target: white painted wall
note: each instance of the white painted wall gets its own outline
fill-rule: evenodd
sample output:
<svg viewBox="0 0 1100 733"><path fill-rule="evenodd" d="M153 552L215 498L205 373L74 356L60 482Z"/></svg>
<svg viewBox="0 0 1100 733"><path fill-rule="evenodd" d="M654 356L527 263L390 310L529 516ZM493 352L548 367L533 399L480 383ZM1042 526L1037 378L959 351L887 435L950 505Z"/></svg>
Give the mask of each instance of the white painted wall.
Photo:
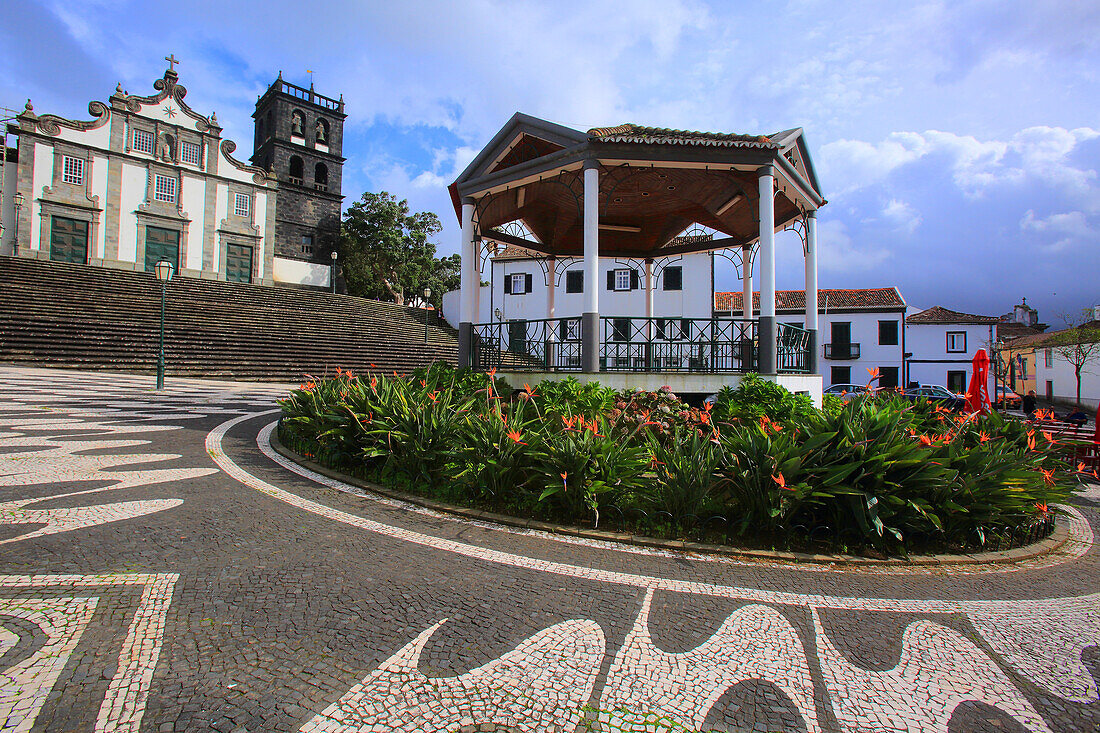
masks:
<svg viewBox="0 0 1100 733"><path fill-rule="evenodd" d="M229 195L229 184L219 183L215 186L214 233L213 241L207 244L212 250L212 264L211 268L213 272L219 272L222 261L221 243L220 238L216 231L221 222L228 217Z"/></svg>
<svg viewBox="0 0 1100 733"><path fill-rule="evenodd" d="M547 318L547 301L548 289L542 267L534 260L493 261L490 294L491 306L482 295L482 322L495 319L488 316L499 308L505 320L534 320ZM654 276L654 317L711 318L712 312L711 256L697 253L669 263L670 267L683 267L681 291L663 291L663 272ZM644 317L646 313L644 263L636 260L629 262L602 257L599 261L597 284L601 316L621 316ZM559 318L579 317L584 311L584 293L566 293L566 271L582 271L583 263L578 260L566 267L559 265L556 271L555 316ZM638 288L630 291L607 290L607 272L616 269L633 269L638 271ZM532 274L532 292L520 295L505 293L505 278L514 274ZM585 292L590 284L585 282Z"/></svg>
<svg viewBox="0 0 1100 733"><path fill-rule="evenodd" d="M98 196L99 206L105 210L101 214L96 241L92 243L94 257L104 258L106 249L106 238L105 213L108 191L108 170L109 164L107 156L93 155L91 187L93 196Z"/></svg>
<svg viewBox="0 0 1100 733"><path fill-rule="evenodd" d="M1052 381L1054 399L1060 402L1071 403L1076 402L1076 380L1073 365L1054 350L1050 351L1051 366L1048 367L1044 348L1039 348L1035 352L1036 374L1036 392L1042 399L1047 397L1047 382ZM1083 365L1081 377L1081 402L1094 410L1100 405L1100 355Z"/></svg>
<svg viewBox="0 0 1100 733"><path fill-rule="evenodd" d="M320 287L331 287L331 266L278 257L275 257L273 263L273 278L275 282L280 283L306 285Z"/></svg>
<svg viewBox="0 0 1100 733"><path fill-rule="evenodd" d="M105 150L109 149L111 124L109 120L104 124L97 128L84 131L75 130L64 126L60 126L60 133L56 136L62 140Z"/></svg>
<svg viewBox="0 0 1100 733"><path fill-rule="evenodd" d="M909 322L906 331L906 349L913 354L909 361L909 381L947 386L947 371L966 371L966 383L968 387L972 371L972 361L978 349L984 349L991 359L990 324L923 324ZM966 351L962 353L947 353L947 332L966 332ZM991 368L988 389L993 389L993 376ZM992 340L996 341L996 327L994 323Z"/></svg>
<svg viewBox="0 0 1100 733"><path fill-rule="evenodd" d="M819 316L818 347L818 365L825 385L832 385L832 367L849 367L849 383L864 384L870 380L869 369L898 368L898 386L905 386L902 366L903 354L902 312L841 312L829 311ZM832 344L832 326L833 322L850 322L851 343L860 345L860 359L828 359L824 357L826 344ZM879 343L879 321L893 321L897 323L897 345L884 345ZM782 313L777 316L778 321L804 327L804 317ZM839 378L835 383L846 383Z"/></svg>
<svg viewBox="0 0 1100 733"><path fill-rule="evenodd" d="M32 172L31 201L26 204L31 206L31 250L40 250L41 234L41 206L37 200L42 194L43 187L52 185L54 164L54 146L41 143L36 143L34 147L34 167Z"/></svg>
<svg viewBox="0 0 1100 733"><path fill-rule="evenodd" d="M3 189L0 193L0 221L3 225L3 232L0 241L0 254L12 254L14 250L15 222L15 211L12 197L16 194L17 174L17 164L12 161L6 161L4 165L4 184Z"/></svg>
<svg viewBox="0 0 1100 733"><path fill-rule="evenodd" d="M119 260L136 263L137 253L137 221L134 213L144 201L148 172L145 166L125 161L122 165L121 178L120 206Z"/></svg>
<svg viewBox="0 0 1100 733"><path fill-rule="evenodd" d="M187 214L191 221L188 231L186 262L182 263L183 267L193 270L202 270L203 242L205 218L205 181L201 177L184 175L182 185L181 200L182 208Z"/></svg>

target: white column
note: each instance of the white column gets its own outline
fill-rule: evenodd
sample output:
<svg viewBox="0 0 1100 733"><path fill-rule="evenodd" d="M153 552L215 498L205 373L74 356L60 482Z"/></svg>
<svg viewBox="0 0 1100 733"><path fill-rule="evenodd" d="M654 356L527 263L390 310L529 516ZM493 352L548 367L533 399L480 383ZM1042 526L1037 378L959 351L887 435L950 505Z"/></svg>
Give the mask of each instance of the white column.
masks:
<svg viewBox="0 0 1100 733"><path fill-rule="evenodd" d="M751 246L742 247L742 260L743 280L742 284L743 304L742 315L745 320L751 320L753 316L753 288L752 265L752 250Z"/></svg>
<svg viewBox="0 0 1100 733"><path fill-rule="evenodd" d="M806 308L805 327L809 335L808 352L808 369L811 374L816 374L818 370L818 360L817 356L818 344L818 292L816 211L809 211L806 216L805 294L806 302Z"/></svg>
<svg viewBox="0 0 1100 733"><path fill-rule="evenodd" d="M473 281L472 298L472 310L473 318L472 323L492 321L492 317L482 318L480 309L482 273L481 269L482 259L482 247L481 243L477 238L476 231L472 233L470 245L471 251L471 259L473 264L472 283Z"/></svg>
<svg viewBox="0 0 1100 733"><path fill-rule="evenodd" d="M600 324L599 317L598 294L600 289L598 259L599 248L598 239L598 219L599 181L598 160L586 160L584 166L583 181L584 185L583 202L584 302L584 310L582 318L582 367L585 372L599 372L599 334Z"/></svg>
<svg viewBox="0 0 1100 733"><path fill-rule="evenodd" d="M775 313L775 260L774 237L774 179L772 166L764 166L758 169L760 265L761 278L760 287L760 317L759 328L760 350L760 373L773 374L777 372L777 351Z"/></svg>
<svg viewBox="0 0 1100 733"><path fill-rule="evenodd" d="M547 275L548 283L546 313L546 318L551 319L555 318L556 302L556 289L555 285L556 275L556 257L550 257L547 261Z"/></svg>
<svg viewBox="0 0 1100 733"><path fill-rule="evenodd" d="M475 289L480 287L479 279L474 274L477 268L473 239L474 233L474 203L472 198L466 197L462 203L461 253L460 286L459 351L458 358L459 366L472 366L472 348L473 340L472 325L476 320L476 306Z"/></svg>
<svg viewBox="0 0 1100 733"><path fill-rule="evenodd" d="M806 306L805 325L806 330L818 330L818 284L817 261L817 238L816 211L810 211L806 217L806 226L805 287Z"/></svg>
<svg viewBox="0 0 1100 733"><path fill-rule="evenodd" d="M468 204L465 200L462 205L461 250L461 275L460 280L461 304L460 323L476 323L475 300L475 290L480 285L475 275L476 257L473 240L474 224L473 219L474 205L471 199Z"/></svg>
<svg viewBox="0 0 1100 733"><path fill-rule="evenodd" d="M647 338L652 339L652 320L654 316L654 300L653 277L653 260L648 258L645 261L646 308L645 313L647 319L649 319L649 329L647 332Z"/></svg>

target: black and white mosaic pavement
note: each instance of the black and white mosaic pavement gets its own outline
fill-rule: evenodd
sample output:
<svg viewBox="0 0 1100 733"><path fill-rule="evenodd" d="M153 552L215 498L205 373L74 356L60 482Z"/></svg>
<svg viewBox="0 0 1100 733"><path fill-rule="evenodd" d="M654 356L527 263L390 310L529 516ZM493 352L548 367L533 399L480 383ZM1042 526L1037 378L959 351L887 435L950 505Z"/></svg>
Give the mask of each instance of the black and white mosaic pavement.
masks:
<svg viewBox="0 0 1100 733"><path fill-rule="evenodd" d="M443 516L316 476L274 453L269 444L279 386L173 380L158 394L147 377L0 367L0 731L590 731L1100 731L1100 560L1093 544L1100 498L1094 489L1077 498L1071 541L1057 553L1012 565L860 570L711 558L551 536Z"/></svg>

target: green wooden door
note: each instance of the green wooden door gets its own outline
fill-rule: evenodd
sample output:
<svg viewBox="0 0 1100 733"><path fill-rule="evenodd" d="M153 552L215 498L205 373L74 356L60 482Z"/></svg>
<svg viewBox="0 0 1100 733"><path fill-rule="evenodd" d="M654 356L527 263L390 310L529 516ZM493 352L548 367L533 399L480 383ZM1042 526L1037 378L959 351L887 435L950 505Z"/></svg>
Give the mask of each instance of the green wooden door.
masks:
<svg viewBox="0 0 1100 733"><path fill-rule="evenodd" d="M145 271L153 272L156 263L161 260L166 260L172 263L177 274L179 270L179 239L180 235L178 231L149 226L146 230L145 253Z"/></svg>
<svg viewBox="0 0 1100 733"><path fill-rule="evenodd" d="M252 267L253 247L248 245L234 244L227 244L226 255L226 277L227 281L248 283L252 282Z"/></svg>
<svg viewBox="0 0 1100 733"><path fill-rule="evenodd" d="M80 263L87 263L89 222L54 216L51 219L51 234L50 259L54 261Z"/></svg>

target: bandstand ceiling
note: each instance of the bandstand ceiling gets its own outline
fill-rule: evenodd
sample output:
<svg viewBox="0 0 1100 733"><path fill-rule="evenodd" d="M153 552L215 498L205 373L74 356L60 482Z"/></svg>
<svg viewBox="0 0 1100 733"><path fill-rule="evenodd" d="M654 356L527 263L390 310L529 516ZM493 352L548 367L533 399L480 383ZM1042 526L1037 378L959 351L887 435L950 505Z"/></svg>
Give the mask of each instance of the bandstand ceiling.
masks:
<svg viewBox="0 0 1100 733"><path fill-rule="evenodd" d="M624 125L581 132L517 113L450 188L458 214L462 195L475 199L477 231L484 237L497 238L490 230L521 219L538 243L507 236L503 241L562 256L580 256L583 251L583 160L599 160L599 244L601 256L650 257L750 244L759 237L758 167L772 164L776 180L773 217L778 230L823 203L800 129L767 136L690 132ZM714 241L685 241L675 237L697 224L715 230Z"/></svg>

